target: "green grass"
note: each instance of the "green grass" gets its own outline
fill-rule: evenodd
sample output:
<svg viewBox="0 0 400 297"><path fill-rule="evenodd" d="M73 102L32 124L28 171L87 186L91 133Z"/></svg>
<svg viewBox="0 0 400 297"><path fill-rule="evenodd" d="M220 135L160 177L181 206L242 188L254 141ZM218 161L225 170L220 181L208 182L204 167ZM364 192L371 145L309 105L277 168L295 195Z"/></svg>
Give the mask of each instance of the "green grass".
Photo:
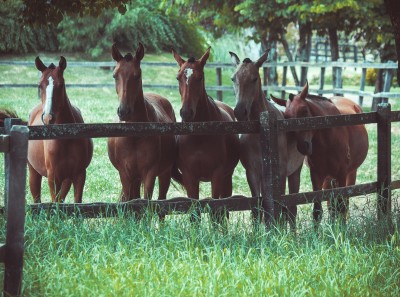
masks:
<svg viewBox="0 0 400 297"><path fill-rule="evenodd" d="M253 229L249 221L249 212L233 213L227 228L215 228L206 217L198 227L189 224L188 215L168 216L164 224L151 217L138 221L131 217L92 219L34 216L27 214L26 219L25 244L26 248L23 287L23 296L275 296L377 296L398 296L400 292L400 255L399 232L387 237L375 219L376 200L373 194L351 200L350 220L346 228L329 225L326 214L320 229L315 233L312 226L310 205L299 207L299 228L296 235L282 230ZM94 139L94 156L88 169L83 202L116 202L120 191L120 182L117 172L108 160L106 139ZM87 123L106 123L116 121L117 99L114 88L84 89L66 89L71 102L79 107ZM30 89L0 89L0 105L14 109L22 118L27 119L29 111L38 101L36 88ZM112 83L111 70L69 67L65 73L66 83ZM376 181L376 125L367 125L370 142L369 154L358 173L358 183ZM0 66L0 82L5 83L36 83L39 78L35 67L20 67ZM159 69L143 68L144 83L176 84L178 66ZM394 122L392 129L392 179L400 179L400 155L400 125ZM233 178L234 194L250 195L243 167L238 165ZM180 98L178 90L150 90L164 95L172 102L177 116L179 113ZM301 191L311 190L308 168L303 167ZM144 56L144 61L174 61L170 54ZM215 85L215 69L206 69L206 85ZM171 186L168 197L186 196L181 189ZM230 85L231 69L223 69L223 85ZM206 183L201 185L201 197L210 197L210 185ZM399 214L399 193L394 190L393 199L395 214ZM50 201L47 182L43 179L43 202ZM4 197L4 173L0 170L0 200ZM224 93L224 101L234 107L234 95ZM56 55L41 55L44 61L59 62ZM4 240L4 218L0 218L0 238ZM32 56L8 57L3 59L34 60ZM393 99L392 110L400 110L400 104ZM33 199L27 187L27 203ZM77 56L71 58L65 54L67 60L79 60ZM74 201L70 193L66 202ZM3 161L1 157L0 165L3 169Z"/></svg>

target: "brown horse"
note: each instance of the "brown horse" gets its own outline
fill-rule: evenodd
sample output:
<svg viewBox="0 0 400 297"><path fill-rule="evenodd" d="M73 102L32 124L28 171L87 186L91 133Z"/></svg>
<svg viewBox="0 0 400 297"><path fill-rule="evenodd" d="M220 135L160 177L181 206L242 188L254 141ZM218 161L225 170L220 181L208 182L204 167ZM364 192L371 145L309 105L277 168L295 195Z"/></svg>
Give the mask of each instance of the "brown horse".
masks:
<svg viewBox="0 0 400 297"><path fill-rule="evenodd" d="M0 127L4 127L4 123L6 118L18 118L18 117L17 113L9 109L5 108L0 108ZM22 121L21 125L27 125L27 123L26 121Z"/></svg>
<svg viewBox="0 0 400 297"><path fill-rule="evenodd" d="M235 168L239 160L239 140L237 135L228 134L230 135L180 135L178 138L178 167L182 173L183 184L187 192L188 197L192 198L199 199L199 185L200 181L211 181L212 195L213 198L222 198L232 196L232 176ZM172 49L172 53L180 68L177 77L182 103L180 114L183 122L201 122L224 121L234 121L233 109L221 102L215 101L207 94L205 87L204 74L204 67L211 51L209 47L204 55L198 60L192 57L185 61Z"/></svg>
<svg viewBox="0 0 400 297"><path fill-rule="evenodd" d="M261 112L268 111L276 114L278 119L283 119L283 112L266 99L261 86L261 79L259 73L259 69L266 60L270 51L266 51L258 60L254 62L247 58L241 62L237 55L229 51L233 64L238 67L232 77L237 101L234 111L236 118L240 121L259 120ZM294 133L283 133L278 136L278 145L281 186L281 192L285 194L286 180L288 176L289 193L297 193L299 190L301 169L305 157L299 153L296 148L296 142ZM262 169L262 157L259 134L243 134L240 138L241 149L240 160L246 171L247 180L253 197L260 197L261 193ZM298 207L294 206L289 209L282 209L283 219L288 219L293 229L297 225L295 221ZM257 215L253 212L253 216Z"/></svg>
<svg viewBox="0 0 400 297"><path fill-rule="evenodd" d="M162 136L140 137L124 137L108 138L108 152L110 160L119 173L122 185L121 201L126 201L131 199L140 198L140 185L144 183L144 198L151 199L153 192L156 177L158 177L159 187L159 199L165 199L170 185L171 171L176 159L176 146L175 135L163 135ZM118 63L113 74L119 102L117 113L121 122L154 122L167 123L176 121L173 109L169 101L160 95L149 93L143 93L140 63L144 56L144 46L139 44L134 57L129 53L123 57L114 43L112 47L112 57Z"/></svg>
<svg viewBox="0 0 400 297"><path fill-rule="evenodd" d="M354 126L336 127L322 130L302 131L296 133L297 137L297 148L302 154L306 155L306 159L310 169L311 179L314 191L338 186L339 187L354 185L356 181L357 170L366 158L368 150L368 136L367 131L364 125L356 125ZM288 101L274 98L277 103L286 107L285 118L295 118L319 116L362 113L361 107L352 101L342 97L333 97L329 99L323 97L312 95L308 95L308 84L307 82L299 95L291 95ZM337 197L334 202L329 204L329 208L332 220L335 220L339 214L345 223L348 215L348 197ZM314 203L313 217L316 222L320 222L322 215L322 207L321 202Z"/></svg>
<svg viewBox="0 0 400 297"><path fill-rule="evenodd" d="M30 189L35 203L40 202L41 190L41 181L43 176L47 177L51 195L53 202L63 202L72 184L74 185L74 200L76 204L82 202L82 198L83 190L86 178L86 170L91 160L93 152L93 144L91 139L53 139L51 140L40 140L30 141L28 147L28 162L30 174ZM83 119L78 108L72 105L67 96L63 74L67 66L66 59L62 56L57 67L53 63L46 67L38 56L35 60L36 67L42 74L39 84L39 88L41 95L41 103L34 107L31 111L29 116L28 125L45 125L75 123L83 123Z"/></svg>

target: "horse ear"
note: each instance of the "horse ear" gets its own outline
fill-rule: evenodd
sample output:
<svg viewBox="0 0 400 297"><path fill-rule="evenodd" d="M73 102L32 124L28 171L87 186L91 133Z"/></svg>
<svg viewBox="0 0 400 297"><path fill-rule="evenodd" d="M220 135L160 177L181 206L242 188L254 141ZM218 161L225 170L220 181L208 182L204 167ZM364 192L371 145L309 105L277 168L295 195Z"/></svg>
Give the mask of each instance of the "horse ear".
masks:
<svg viewBox="0 0 400 297"><path fill-rule="evenodd" d="M65 58L66 57L60 56L59 67L64 71L66 68L67 66L67 62Z"/></svg>
<svg viewBox="0 0 400 297"><path fill-rule="evenodd" d="M286 100L278 98L272 95L270 95L271 99L276 103L281 106L286 107Z"/></svg>
<svg viewBox="0 0 400 297"><path fill-rule="evenodd" d="M118 49L116 45L116 44L115 42L112 46L112 58L117 62L119 62L122 58L123 60L123 57L119 50Z"/></svg>
<svg viewBox="0 0 400 297"><path fill-rule="evenodd" d="M186 61L182 59L180 55L173 49L172 50L173 55L179 66L180 66L186 62Z"/></svg>
<svg viewBox="0 0 400 297"><path fill-rule="evenodd" d="M143 59L144 55L144 48L143 44L139 42L139 45L136 51L136 52L135 56L138 61L141 61Z"/></svg>
<svg viewBox="0 0 400 297"><path fill-rule="evenodd" d="M42 72L48 68L44 65L44 64L39 57L38 55L35 59L35 65L38 70Z"/></svg>
<svg viewBox="0 0 400 297"><path fill-rule="evenodd" d="M211 48L212 47L208 47L208 48L204 54L199 60L202 66L204 66L205 65L207 60L208 60Z"/></svg>
<svg viewBox="0 0 400 297"><path fill-rule="evenodd" d="M231 60L234 66L238 66L240 64L240 60L238 56L234 53L229 51L230 57L231 55Z"/></svg>
<svg viewBox="0 0 400 297"><path fill-rule="evenodd" d="M261 67L263 63L267 60L270 50L270 48L268 48L260 58L254 63L257 67Z"/></svg>
<svg viewBox="0 0 400 297"><path fill-rule="evenodd" d="M306 79L305 87L304 85L303 89L299 95L301 99L305 100L308 94L308 82Z"/></svg>

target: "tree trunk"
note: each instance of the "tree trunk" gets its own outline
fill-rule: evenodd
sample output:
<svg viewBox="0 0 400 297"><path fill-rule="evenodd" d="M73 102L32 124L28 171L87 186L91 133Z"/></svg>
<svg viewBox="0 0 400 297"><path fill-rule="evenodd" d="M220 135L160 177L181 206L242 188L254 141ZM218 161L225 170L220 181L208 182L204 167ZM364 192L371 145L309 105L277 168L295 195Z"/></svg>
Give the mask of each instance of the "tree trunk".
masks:
<svg viewBox="0 0 400 297"><path fill-rule="evenodd" d="M304 24L300 24L299 29L299 35L300 37L299 42L299 46L300 58L302 62L309 62L310 58L311 50L311 43L312 31L311 22L308 22ZM306 67L301 67L301 72L300 85L302 86L304 85L307 78L308 68Z"/></svg>
<svg viewBox="0 0 400 297"><path fill-rule="evenodd" d="M331 61L338 61L339 57L339 45L338 41L337 28L335 27L330 27L329 29L328 27L328 32L330 43L331 57ZM337 79L336 74L336 67L333 67L332 72L332 82L333 88L337 88L337 82L336 84Z"/></svg>
<svg viewBox="0 0 400 297"><path fill-rule="evenodd" d="M262 42L262 48L263 52L269 48L270 48L270 52L269 56L271 57L271 62L277 62L277 41L275 33L273 36L269 35L269 37L266 43ZM267 75L266 73L267 79L267 85L278 85L278 81L277 68L275 67L271 67L267 68Z"/></svg>
<svg viewBox="0 0 400 297"><path fill-rule="evenodd" d="M378 69L377 79L375 83L375 88L374 93L377 93L382 92L384 83L383 77L383 73L384 73L383 69ZM377 105L382 102L382 98L380 97L374 97L372 101L371 111L376 111L377 109Z"/></svg>
<svg viewBox="0 0 400 297"><path fill-rule="evenodd" d="M293 56L291 52L290 51L288 43L286 37L285 32L284 34L283 29L280 35L280 40L285 52L289 62L293 62ZM293 65L292 67L290 67L291 72L296 86L298 86L300 82L299 81L297 74L296 69Z"/></svg>
<svg viewBox="0 0 400 297"><path fill-rule="evenodd" d="M400 12L400 1L398 0L384 0L385 5L387 13L389 14L393 27L393 31L395 39L397 55L397 60L400 65ZM400 67L398 67L397 74L397 80L399 87L400 85Z"/></svg>

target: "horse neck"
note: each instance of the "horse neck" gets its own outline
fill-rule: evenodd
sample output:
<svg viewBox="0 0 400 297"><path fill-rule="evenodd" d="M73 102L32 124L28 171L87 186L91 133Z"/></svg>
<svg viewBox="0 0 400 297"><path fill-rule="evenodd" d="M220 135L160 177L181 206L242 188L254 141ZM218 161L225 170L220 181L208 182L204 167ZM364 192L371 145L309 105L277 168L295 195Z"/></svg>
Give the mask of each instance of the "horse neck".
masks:
<svg viewBox="0 0 400 297"><path fill-rule="evenodd" d="M152 113L154 109L150 102L145 98L141 84L136 93L134 92L129 100L134 103L133 112L129 120L129 121L136 122L148 122L153 120Z"/></svg>
<svg viewBox="0 0 400 297"><path fill-rule="evenodd" d="M326 100L322 100L316 99L318 100L311 100L307 99L307 103L312 116L318 116L335 115L340 114L339 110L337 108L332 102Z"/></svg>
<svg viewBox="0 0 400 297"><path fill-rule="evenodd" d="M256 120L258 121L262 112L266 111L271 109L271 104L266 100L264 92L262 92L261 85L258 87L258 91L254 101L253 102L250 113L249 118L251 120Z"/></svg>
<svg viewBox="0 0 400 297"><path fill-rule="evenodd" d="M62 95L64 103L56 115L56 120L55 124L72 123L76 123L76 120L74 116L74 113L72 105L68 97L66 92L65 85L63 86Z"/></svg>
<svg viewBox="0 0 400 297"><path fill-rule="evenodd" d="M208 95L205 91L204 93L199 99L198 104L196 108L196 113L194 119L194 121L198 122L203 121L213 121L221 119L219 118L221 114L220 110L212 98L208 96Z"/></svg>

